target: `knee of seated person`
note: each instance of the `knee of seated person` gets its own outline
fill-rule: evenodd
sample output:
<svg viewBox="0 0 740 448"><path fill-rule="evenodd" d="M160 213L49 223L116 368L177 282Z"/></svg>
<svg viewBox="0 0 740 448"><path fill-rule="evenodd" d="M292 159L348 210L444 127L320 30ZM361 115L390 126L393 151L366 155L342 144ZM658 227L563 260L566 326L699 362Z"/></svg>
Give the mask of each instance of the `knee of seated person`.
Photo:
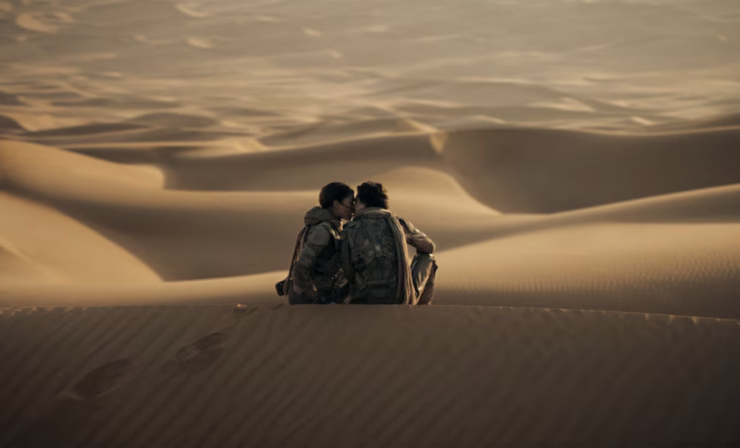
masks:
<svg viewBox="0 0 740 448"><path fill-rule="evenodd" d="M421 253L417 253L414 257L413 261L418 263L423 262L430 262L436 264L433 254Z"/></svg>
<svg viewBox="0 0 740 448"><path fill-rule="evenodd" d="M433 254L423 254L426 256L425 259L426 261L427 259L435 271L438 267L438 263L437 263L436 259Z"/></svg>
<svg viewBox="0 0 740 448"><path fill-rule="evenodd" d="M426 285L425 289L419 298L417 305L431 305L434 295L434 285Z"/></svg>

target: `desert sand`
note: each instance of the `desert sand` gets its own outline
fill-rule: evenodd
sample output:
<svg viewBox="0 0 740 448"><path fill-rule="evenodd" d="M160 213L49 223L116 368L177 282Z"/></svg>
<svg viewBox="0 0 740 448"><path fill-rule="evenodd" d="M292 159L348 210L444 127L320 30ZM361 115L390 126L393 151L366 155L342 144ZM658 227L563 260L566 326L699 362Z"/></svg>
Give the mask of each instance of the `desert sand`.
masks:
<svg viewBox="0 0 740 448"><path fill-rule="evenodd" d="M471 446L738 445L740 412L740 51L740 6L733 0L603 0L521 1L511 0L297 1L1 0L0 13L0 446ZM356 185L369 179L384 183L393 210L435 239L440 268L432 307L291 307L274 293L274 283L284 277L304 212L318 203L318 190L331 180Z"/></svg>

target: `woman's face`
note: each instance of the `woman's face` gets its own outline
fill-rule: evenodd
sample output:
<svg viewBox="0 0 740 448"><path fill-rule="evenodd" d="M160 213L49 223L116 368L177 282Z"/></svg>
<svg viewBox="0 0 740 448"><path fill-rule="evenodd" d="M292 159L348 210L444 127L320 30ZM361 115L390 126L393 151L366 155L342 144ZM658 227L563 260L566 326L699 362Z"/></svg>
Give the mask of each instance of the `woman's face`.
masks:
<svg viewBox="0 0 740 448"><path fill-rule="evenodd" d="M354 211L356 213L360 211L366 207L366 205L362 202L358 200L355 200Z"/></svg>
<svg viewBox="0 0 740 448"><path fill-rule="evenodd" d="M355 199L353 195L349 195L341 201L335 201L333 207L333 214L339 218L346 221L350 221L352 219L354 212Z"/></svg>

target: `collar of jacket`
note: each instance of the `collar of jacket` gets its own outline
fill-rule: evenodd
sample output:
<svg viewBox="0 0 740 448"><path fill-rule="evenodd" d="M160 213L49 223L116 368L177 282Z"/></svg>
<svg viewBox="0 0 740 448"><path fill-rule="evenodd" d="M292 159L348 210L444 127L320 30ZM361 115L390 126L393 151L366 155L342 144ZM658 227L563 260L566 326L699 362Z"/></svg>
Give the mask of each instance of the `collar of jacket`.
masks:
<svg viewBox="0 0 740 448"><path fill-rule="evenodd" d="M318 206L309 210L306 214L304 218L304 222L306 226L310 226L317 225L323 222L328 222L338 228L342 227L341 226L341 220L335 216L328 210Z"/></svg>
<svg viewBox="0 0 740 448"><path fill-rule="evenodd" d="M374 219L383 218L387 216L393 216L393 213L389 210L378 207L367 207L355 213L353 220L356 220L365 218Z"/></svg>

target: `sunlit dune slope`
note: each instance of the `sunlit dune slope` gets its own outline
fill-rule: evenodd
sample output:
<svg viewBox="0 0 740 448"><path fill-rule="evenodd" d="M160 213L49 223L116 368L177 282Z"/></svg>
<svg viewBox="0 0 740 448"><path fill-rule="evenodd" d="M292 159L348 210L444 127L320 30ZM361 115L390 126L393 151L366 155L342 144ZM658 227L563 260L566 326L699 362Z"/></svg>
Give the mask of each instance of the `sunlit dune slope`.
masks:
<svg viewBox="0 0 740 448"><path fill-rule="evenodd" d="M436 304L515 305L650 312L737 318L734 296L739 292L737 185L728 185L653 196L652 188L676 189L690 186L691 176L682 176L684 165L698 167L695 182L719 184L735 179L730 174L734 153L729 149L717 151L710 166L700 151L685 147L683 165L669 164L663 172L666 182L651 182L647 172L619 184L583 188L581 196L598 202L597 206L559 213L534 215L501 214L476 200L467 191L486 184L490 193L511 201L524 190L539 202L565 196L569 182L543 188L549 182L544 164L531 184L509 175L509 184L491 188L491 175L465 175L459 161L480 159L491 171L537 166L534 157L513 157L514 149L502 149L507 156L496 163L490 158L510 130L432 134L419 133L348 141L331 145L231 156L180 159L176 153L157 165L124 165L39 145L8 141L0 145L4 184L17 193L57 208L129 252L167 281L235 277L231 280L144 287L124 287L104 300L102 290L71 286L47 296L47 289L28 284L5 291L5 304L61 304L174 303L179 293L183 303L238 300L258 304L280 301L271 291L272 279L250 275L284 270L304 212L317 202L315 189L336 173L353 185L371 175L390 189L392 208L431 235L438 244L441 270ZM736 137L723 131L643 137L624 137L570 132L543 133L542 142L580 136L582 147L572 146L552 169L572 169L564 179L577 179L579 154L606 152L611 157L592 159L602 172L618 171L626 159L633 166L653 164L666 155L665 140L696 138L710 143ZM609 195L625 184L637 199L609 204ZM196 191L200 188L231 182L241 191ZM640 155L631 151L630 139L644 140L645 150ZM238 289L237 285L252 285L256 277L266 281L256 289ZM593 139L621 143L604 149ZM475 143L487 139L492 146L490 151Z"/></svg>
<svg viewBox="0 0 740 448"><path fill-rule="evenodd" d="M119 283L134 282L148 284L160 282L159 277L143 263L124 250L94 231L56 210L4 192L0 192L0 207L2 214L0 221L0 281L4 285L32 282L49 283Z"/></svg>
<svg viewBox="0 0 740 448"><path fill-rule="evenodd" d="M438 254L441 281L438 290L438 304L528 306L649 312L740 319L740 308L737 301L740 290L740 226L736 223L702 224L614 224L605 223L571 226L502 237Z"/></svg>
<svg viewBox="0 0 740 448"><path fill-rule="evenodd" d="M295 237L303 225L302 215L317 202L317 193L313 191L188 192L163 188L163 174L155 166L135 167L118 164L35 144L7 141L0 143L0 164L3 168L4 184L21 194L53 206L86 224L129 251L168 280L219 277L265 272L286 268ZM469 197L451 176L437 170L418 168L393 169L387 165L388 170L375 177L397 192L393 200L398 212L413 222L426 222L425 230L434 234L441 247L453 247L485 239L500 215ZM353 175L357 184L365 179L360 174L329 170L324 174L345 179ZM445 207L458 218L455 222L438 220L440 210ZM220 177L219 171L205 169L215 180Z"/></svg>

